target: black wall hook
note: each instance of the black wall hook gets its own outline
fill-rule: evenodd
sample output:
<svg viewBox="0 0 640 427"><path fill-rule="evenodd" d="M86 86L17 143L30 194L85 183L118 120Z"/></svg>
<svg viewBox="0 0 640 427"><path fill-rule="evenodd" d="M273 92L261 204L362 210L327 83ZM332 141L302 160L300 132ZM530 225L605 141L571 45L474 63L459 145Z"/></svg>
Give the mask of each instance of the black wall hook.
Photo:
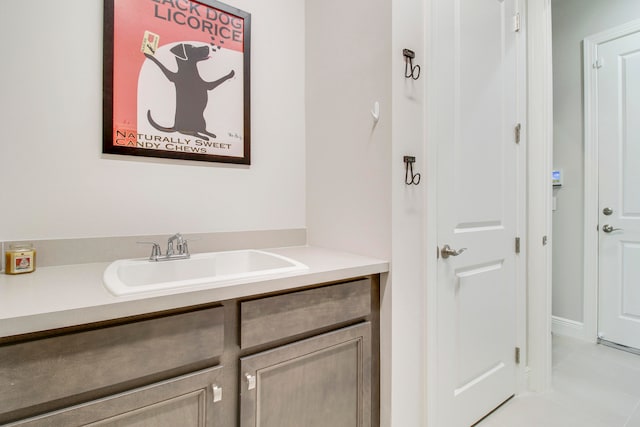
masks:
<svg viewBox="0 0 640 427"><path fill-rule="evenodd" d="M405 176L405 185L418 185L420 182L421 176L419 173L414 175L413 168L413 164L416 160L414 156L404 156L404 160L406 169Z"/></svg>
<svg viewBox="0 0 640 427"><path fill-rule="evenodd" d="M409 49L403 49L403 54L405 58L405 78L411 78L416 81L420 75L421 69L419 65L413 66L412 60L415 58L415 52Z"/></svg>

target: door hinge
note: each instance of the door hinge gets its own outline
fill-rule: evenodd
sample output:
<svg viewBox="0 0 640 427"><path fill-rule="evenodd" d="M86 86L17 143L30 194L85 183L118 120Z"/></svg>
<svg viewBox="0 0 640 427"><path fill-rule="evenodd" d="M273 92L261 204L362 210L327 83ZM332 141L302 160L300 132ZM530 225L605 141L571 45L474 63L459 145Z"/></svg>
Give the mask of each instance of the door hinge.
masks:
<svg viewBox="0 0 640 427"><path fill-rule="evenodd" d="M520 364L520 349L521 348L517 347L515 349L515 362L516 364Z"/></svg>
<svg viewBox="0 0 640 427"><path fill-rule="evenodd" d="M520 123L518 123L515 127L515 143L518 144L520 143L521 139L521 131L522 127Z"/></svg>
<svg viewBox="0 0 640 427"><path fill-rule="evenodd" d="M515 239L515 253L518 254L519 254L521 249L520 246L520 239L521 238L517 237Z"/></svg>
<svg viewBox="0 0 640 427"><path fill-rule="evenodd" d="M521 28L521 23L520 14L519 12L514 15L514 32L519 32Z"/></svg>
<svg viewBox="0 0 640 427"><path fill-rule="evenodd" d="M593 68L595 69L599 69L603 67L604 63L604 62L602 58L598 58L593 64Z"/></svg>

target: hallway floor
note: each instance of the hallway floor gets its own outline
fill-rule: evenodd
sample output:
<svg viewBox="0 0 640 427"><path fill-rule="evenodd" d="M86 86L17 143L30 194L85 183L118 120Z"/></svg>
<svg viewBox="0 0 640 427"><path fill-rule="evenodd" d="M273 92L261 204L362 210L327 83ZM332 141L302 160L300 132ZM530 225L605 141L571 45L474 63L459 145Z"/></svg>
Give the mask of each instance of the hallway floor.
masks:
<svg viewBox="0 0 640 427"><path fill-rule="evenodd" d="M553 336L553 390L545 393L520 395L512 399L483 421L476 427L640 427L640 356L603 346L587 343L567 337Z"/></svg>

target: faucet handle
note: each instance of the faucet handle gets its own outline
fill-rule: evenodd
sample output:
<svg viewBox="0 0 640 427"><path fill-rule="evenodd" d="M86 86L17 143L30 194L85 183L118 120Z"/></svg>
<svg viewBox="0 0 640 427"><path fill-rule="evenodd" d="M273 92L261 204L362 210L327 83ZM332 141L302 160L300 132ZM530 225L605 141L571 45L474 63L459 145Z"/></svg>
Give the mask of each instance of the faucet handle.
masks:
<svg viewBox="0 0 640 427"><path fill-rule="evenodd" d="M178 249L178 254L182 254L182 246L184 242L184 240L181 234L177 233L168 238L167 245L167 250L166 252L168 257L173 256L175 252L174 251L174 241L176 241L177 251Z"/></svg>
<svg viewBox="0 0 640 427"><path fill-rule="evenodd" d="M183 235L179 233L177 233L170 237L167 247L167 255L174 255L173 246L173 242L175 241L176 250L175 254L180 255L185 255L189 258L189 246L187 243L187 239L185 239ZM194 240L199 240L197 239L191 239Z"/></svg>
<svg viewBox="0 0 640 427"><path fill-rule="evenodd" d="M189 255L188 242L188 240L181 237L180 238L176 243L176 251L178 255Z"/></svg>
<svg viewBox="0 0 640 427"><path fill-rule="evenodd" d="M185 240L182 243L181 248L180 246L180 251L182 254L189 255L188 242L189 241Z"/></svg>
<svg viewBox="0 0 640 427"><path fill-rule="evenodd" d="M162 255L160 246L158 243L154 242L136 242L139 244L150 244L152 245L152 249L151 254L149 258L150 261L157 261L160 256Z"/></svg>

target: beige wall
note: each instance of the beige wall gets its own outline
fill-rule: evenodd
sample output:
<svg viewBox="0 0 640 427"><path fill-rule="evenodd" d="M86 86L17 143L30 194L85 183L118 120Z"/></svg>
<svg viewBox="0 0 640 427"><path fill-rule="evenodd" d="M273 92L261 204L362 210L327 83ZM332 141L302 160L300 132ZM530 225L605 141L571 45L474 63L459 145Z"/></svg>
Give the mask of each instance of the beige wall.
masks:
<svg viewBox="0 0 640 427"><path fill-rule="evenodd" d="M0 1L0 34L4 43L0 84L2 136L0 147L0 181L3 201L0 213L0 240L46 239L157 234L305 228L304 27L304 3L297 0L275 0L269 1L231 0L226 2L252 14L252 167L230 166L212 163L102 155L102 88L103 0L37 0L28 2Z"/></svg>
<svg viewBox="0 0 640 427"><path fill-rule="evenodd" d="M391 0L358 0L346 2L342 0L307 0L306 5L306 74L307 216L308 238L310 244L391 260L392 169L391 24ZM392 358L398 351L409 357L411 349L392 339L391 333L395 315L403 310L391 310L392 296L398 290L386 274L382 280L381 393L381 426L419 425L419 419L406 414L413 421L408 424L394 422L404 409L395 407L395 401L411 397L412 379L402 388L395 389L395 383L400 380L396 366L407 361L405 357ZM377 100L380 106L380 120L376 125L370 112Z"/></svg>
<svg viewBox="0 0 640 427"><path fill-rule="evenodd" d="M426 401L424 384L426 359L424 343L424 195L428 163L424 156L424 108L425 55L425 0L359 0L346 2L338 0L319 1L307 0L306 80L307 102L307 225L310 244L355 252L392 260L391 273L383 278L381 353L382 361L381 384L381 423L382 427L423 425ZM416 51L415 64L423 67L422 79L416 81L404 78L403 47ZM423 179L421 186L407 186L404 182L404 155L416 156L415 172L421 172ZM370 112L375 101L380 102L381 120L375 127Z"/></svg>
<svg viewBox="0 0 640 427"><path fill-rule="evenodd" d="M345 2L341 0L313 1L306 3L306 119L307 161L307 222L310 244L350 251L382 258L390 258L391 234L390 226L391 206L390 172L391 134L390 44L391 40L390 0L360 0ZM381 118L376 126L370 112L377 100L380 104Z"/></svg>
<svg viewBox="0 0 640 427"><path fill-rule="evenodd" d="M554 168L562 168L564 173L564 187L553 191L557 199L557 209L553 214L553 315L578 322L583 322L583 236L584 218L583 117L582 40L586 37L635 19L640 19L640 2L636 0L552 0L553 26L554 120Z"/></svg>
<svg viewBox="0 0 640 427"><path fill-rule="evenodd" d="M428 125L424 123L427 116L425 87L429 71L428 50L428 35L424 25L428 2L421 0L393 1L393 40L391 60L392 68L393 108L393 145L391 158L392 170L392 230L393 234L392 253L392 306L393 368L391 404L392 410L392 426L423 426L427 402L425 393L426 365L425 325L426 283L424 266L426 262L425 233L426 216L425 197L430 175L429 165L433 164L425 155L425 133ZM416 80L404 78L405 60L401 51L406 48L413 50L417 54L413 64L421 67L420 79ZM420 185L405 185L405 165L402 158L407 155L416 157L414 172L421 174Z"/></svg>

